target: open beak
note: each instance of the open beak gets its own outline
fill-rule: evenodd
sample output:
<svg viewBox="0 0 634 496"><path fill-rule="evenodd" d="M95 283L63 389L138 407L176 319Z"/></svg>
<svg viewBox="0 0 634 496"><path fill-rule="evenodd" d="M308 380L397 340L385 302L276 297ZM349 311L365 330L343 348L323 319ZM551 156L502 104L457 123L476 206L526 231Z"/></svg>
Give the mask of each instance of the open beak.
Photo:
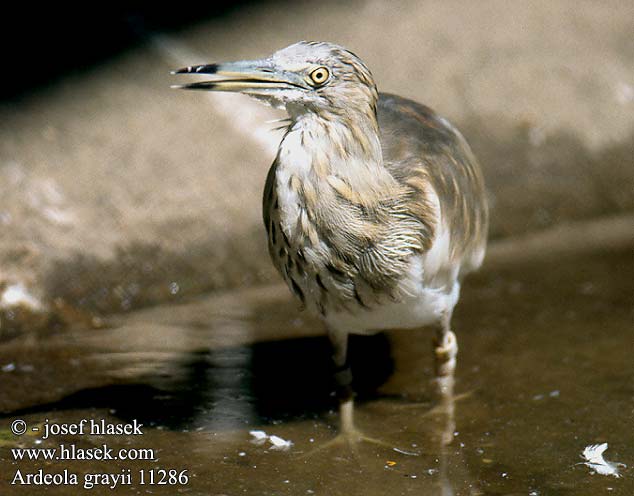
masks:
<svg viewBox="0 0 634 496"><path fill-rule="evenodd" d="M306 84L301 77L294 73L278 69L269 60L257 60L253 61L242 61L225 63L190 66L172 72L172 74L186 74L213 75L217 77L212 80L172 86L174 88L198 90L240 92L250 94L266 94L272 90L295 89L307 89Z"/></svg>

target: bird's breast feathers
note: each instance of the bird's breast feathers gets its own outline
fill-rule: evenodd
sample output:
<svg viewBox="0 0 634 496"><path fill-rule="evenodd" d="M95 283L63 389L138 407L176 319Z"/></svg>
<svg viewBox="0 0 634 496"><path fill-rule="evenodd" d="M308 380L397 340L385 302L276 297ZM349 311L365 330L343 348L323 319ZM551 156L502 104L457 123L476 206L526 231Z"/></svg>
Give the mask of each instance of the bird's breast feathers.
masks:
<svg viewBox="0 0 634 496"><path fill-rule="evenodd" d="M439 202L434 190L428 187L424 193L425 219L409 210L423 200L407 202L400 189L401 196L386 196L381 203L365 204L355 197L355 191L346 180L326 170L321 174L315 174L315 157L307 152L299 132L290 132L286 136L268 178L264 198L265 221L269 239L269 250L274 263L292 290L304 303L327 319L339 319L338 315L363 314L381 327L399 314L402 324L410 327L404 319L404 307L413 312L411 322L421 326L425 319L435 320L441 313L455 303L456 288L455 273L451 272L449 233L442 222Z"/></svg>

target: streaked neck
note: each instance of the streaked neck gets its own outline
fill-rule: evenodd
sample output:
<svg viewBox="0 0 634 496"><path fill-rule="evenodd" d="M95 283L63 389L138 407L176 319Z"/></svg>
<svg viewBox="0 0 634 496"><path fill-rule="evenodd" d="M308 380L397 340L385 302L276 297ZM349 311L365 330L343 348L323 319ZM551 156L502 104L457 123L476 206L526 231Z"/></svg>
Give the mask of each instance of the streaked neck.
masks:
<svg viewBox="0 0 634 496"><path fill-rule="evenodd" d="M282 146L289 145L300 146L305 154L310 165L310 172L305 179L316 180L325 179L329 176L335 176L346 182L362 197L371 198L387 187L393 185L394 180L383 166L382 152L376 119L373 112L349 109L344 112L330 111L310 112L297 109L288 109L291 117L291 124Z"/></svg>

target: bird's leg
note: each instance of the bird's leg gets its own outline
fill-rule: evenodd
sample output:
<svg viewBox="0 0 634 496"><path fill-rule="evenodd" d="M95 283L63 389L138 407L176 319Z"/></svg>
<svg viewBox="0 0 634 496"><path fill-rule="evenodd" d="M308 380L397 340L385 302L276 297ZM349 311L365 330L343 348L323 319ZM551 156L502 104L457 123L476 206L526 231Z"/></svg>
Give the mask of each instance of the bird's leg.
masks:
<svg viewBox="0 0 634 496"><path fill-rule="evenodd" d="M388 448L393 450L393 445L365 435L354 426L354 392L352 388L352 375L347 356L348 334L329 330L329 336L333 349L333 361L335 368L334 377L336 384L336 392L339 403L339 413L340 429L338 435L333 439L308 452L303 456L310 456L327 448L344 445L356 453L358 443L367 442Z"/></svg>
<svg viewBox="0 0 634 496"><path fill-rule="evenodd" d="M440 432L441 444L446 445L451 443L455 429L455 406L454 385L454 375L458 348L456 336L450 328L451 311L444 314L434 342L435 373L436 372L435 382L440 401L439 407L444 414L446 420Z"/></svg>
<svg viewBox="0 0 634 496"><path fill-rule="evenodd" d="M336 385L336 393L339 403L340 435L348 437L354 437L357 431L354 426L354 392L352 388L352 373L347 356L348 340L348 334L334 331L329 331L329 336L333 350L332 360L335 368L334 377Z"/></svg>
<svg viewBox="0 0 634 496"><path fill-rule="evenodd" d="M444 312L441 323L437 330L436 338L434 340L434 348L435 370L436 378L439 384L439 390L440 394L446 394L442 386L453 386L453 379L456 365L456 360L458 349L457 340L455 334L451 331L450 326L451 312ZM452 380L442 380L445 378L451 378ZM452 389L447 391L453 393Z"/></svg>
<svg viewBox="0 0 634 496"><path fill-rule="evenodd" d="M334 331L329 331L328 335L330 339L333 351L332 359L334 366L334 377L336 384L336 390L337 396L340 402L352 401L353 396L352 381L352 372L347 358L348 338L348 334Z"/></svg>

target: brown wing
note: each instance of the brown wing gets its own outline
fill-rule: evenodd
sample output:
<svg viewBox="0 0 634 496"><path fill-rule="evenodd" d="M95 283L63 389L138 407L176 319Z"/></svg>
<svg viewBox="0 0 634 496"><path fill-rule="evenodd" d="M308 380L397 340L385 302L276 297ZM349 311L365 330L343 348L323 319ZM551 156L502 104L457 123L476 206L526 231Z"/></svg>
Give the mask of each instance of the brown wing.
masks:
<svg viewBox="0 0 634 496"><path fill-rule="evenodd" d="M385 165L399 182L415 191L420 196L425 195L423 189L429 185L436 191L439 199L442 217L450 232L452 250L450 258L462 260L461 274L479 267L485 249L488 226L488 212L485 187L480 168L467 142L456 129L426 106L395 95L382 93L379 98L377 112ZM425 210L421 210L420 216L425 216Z"/></svg>

